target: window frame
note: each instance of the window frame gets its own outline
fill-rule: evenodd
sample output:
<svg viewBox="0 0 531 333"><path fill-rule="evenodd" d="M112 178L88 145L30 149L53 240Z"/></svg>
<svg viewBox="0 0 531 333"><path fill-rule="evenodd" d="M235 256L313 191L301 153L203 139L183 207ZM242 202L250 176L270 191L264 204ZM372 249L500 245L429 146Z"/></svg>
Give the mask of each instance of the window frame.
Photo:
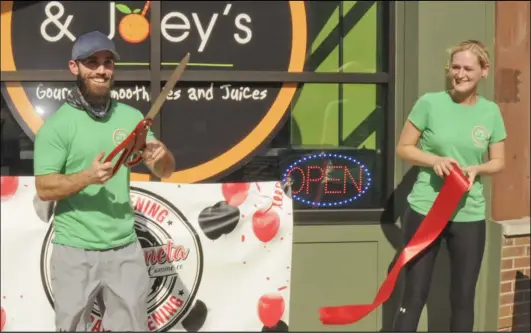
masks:
<svg viewBox="0 0 531 333"><path fill-rule="evenodd" d="M388 15L382 25L383 33L387 34L387 66L388 72L364 73L322 72L306 72L294 73L275 71L186 70L180 81L187 82L211 82L286 83L379 84L386 86L387 95L384 130L387 135L383 149L384 153L384 166L390 166L385 169L383 183L383 192L385 200L392 200L394 187L395 139L395 80L396 72L395 67L396 53L395 49L396 15L396 2L382 2L389 7L387 11ZM168 79L173 70L161 69L161 1L152 1L150 11L151 32L150 37L150 70L116 70L116 81L143 81L150 82L151 102L158 95L162 87L162 82ZM393 223L385 220L386 210L393 207L393 202L382 202L382 208L376 209L330 209L322 210L316 209L294 210L294 225L346 225ZM1 71L0 82L46 82L71 81L72 77L70 71L66 70L31 70ZM160 118L156 118L153 123L153 130L156 134L160 134ZM343 1L340 1L339 10L340 18L342 15ZM342 36L338 47L342 48ZM339 52L341 58L343 52Z"/></svg>

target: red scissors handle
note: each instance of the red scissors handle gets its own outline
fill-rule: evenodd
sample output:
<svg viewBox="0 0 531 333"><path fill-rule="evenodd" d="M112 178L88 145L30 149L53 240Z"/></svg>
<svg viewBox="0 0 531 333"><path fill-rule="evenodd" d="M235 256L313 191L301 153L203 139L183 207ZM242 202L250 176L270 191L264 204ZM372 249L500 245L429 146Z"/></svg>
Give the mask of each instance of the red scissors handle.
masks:
<svg viewBox="0 0 531 333"><path fill-rule="evenodd" d="M148 131L151 127L152 121L151 119L142 119L136 127L128 137L109 154L105 160L105 163L110 162L119 154L121 154L114 166L112 175L114 176L122 164L126 165L128 167L133 167L142 161L142 152L146 146L146 139ZM139 154L132 159L130 158L136 154Z"/></svg>

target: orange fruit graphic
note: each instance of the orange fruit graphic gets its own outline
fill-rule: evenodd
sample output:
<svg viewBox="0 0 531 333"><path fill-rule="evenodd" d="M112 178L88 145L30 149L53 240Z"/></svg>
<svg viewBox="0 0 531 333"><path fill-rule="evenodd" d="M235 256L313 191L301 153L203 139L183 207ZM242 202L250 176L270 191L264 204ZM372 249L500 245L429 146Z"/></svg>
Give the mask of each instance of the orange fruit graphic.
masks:
<svg viewBox="0 0 531 333"><path fill-rule="evenodd" d="M122 18L119 24L118 30L120 35L126 42L133 43L139 43L143 41L148 37L150 30L150 25L147 19L143 16L139 14L128 14Z"/></svg>
<svg viewBox="0 0 531 333"><path fill-rule="evenodd" d="M116 8L125 15L121 20L118 27L119 33L122 38L127 42L132 43L139 43L145 40L148 36L150 32L150 25L149 21L145 17L146 13L150 5L151 1L147 1L142 11L140 9L136 9L132 11L127 5L123 4L116 4Z"/></svg>

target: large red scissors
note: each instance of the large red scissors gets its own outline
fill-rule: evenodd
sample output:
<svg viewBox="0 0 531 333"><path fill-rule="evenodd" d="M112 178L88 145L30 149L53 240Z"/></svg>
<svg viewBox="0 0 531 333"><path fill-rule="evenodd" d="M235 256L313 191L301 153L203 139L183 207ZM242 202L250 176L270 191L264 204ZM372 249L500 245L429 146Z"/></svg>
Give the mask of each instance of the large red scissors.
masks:
<svg viewBox="0 0 531 333"><path fill-rule="evenodd" d="M188 63L190 57L190 53L187 53L164 86L162 91L152 105L147 115L139 123L127 138L110 153L105 160L105 162L111 162L121 151L121 154L113 168L112 176L114 176L122 164L128 167L133 167L142 161L142 152L146 146L146 139L148 131L151 127L153 118L159 113L164 102L169 95L182 74Z"/></svg>

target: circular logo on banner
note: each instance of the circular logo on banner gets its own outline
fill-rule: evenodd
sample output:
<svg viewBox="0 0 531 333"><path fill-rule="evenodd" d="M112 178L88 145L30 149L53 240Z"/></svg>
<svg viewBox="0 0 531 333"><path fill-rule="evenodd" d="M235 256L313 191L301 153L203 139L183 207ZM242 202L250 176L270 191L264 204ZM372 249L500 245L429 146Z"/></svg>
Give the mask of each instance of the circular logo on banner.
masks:
<svg viewBox="0 0 531 333"><path fill-rule="evenodd" d="M146 266L150 279L150 290L148 298L148 326L151 331L167 331L177 324L191 308L201 281L203 270L203 254L200 239L194 228L177 208L160 196L145 190L131 187L131 200L135 214L135 230L139 241L143 249ZM51 240L53 239L54 230L52 225L48 231L44 240L41 256L41 274L43 286L49 302L53 306L53 295L50 276L50 260L52 252ZM102 312L96 301L91 315L92 329L102 330Z"/></svg>
<svg viewBox="0 0 531 333"><path fill-rule="evenodd" d="M173 182L190 183L215 179L230 173L262 147L268 144L287 119L289 107L297 89L297 83L273 83L196 82L190 83L179 83L169 95L159 115L161 138L180 162L169 180ZM216 70L303 72L305 63L307 47L306 3L302 1L266 2L220 2L166 1L161 3L161 69L173 70L186 51L192 53L188 70ZM2 1L1 62L2 71L31 70L66 70L72 46L78 36L87 31L98 30L109 36L115 43L121 58L117 65L118 70L145 70L150 68L150 38L149 34L150 2L130 1L124 3L102 2L45 1L28 4L22 1ZM12 112L29 137L33 138L45 119L54 113L64 102L73 86L73 82L11 82L2 84L3 93ZM151 100L149 82L123 82L117 81L112 92L112 98L141 110L149 110Z"/></svg>

